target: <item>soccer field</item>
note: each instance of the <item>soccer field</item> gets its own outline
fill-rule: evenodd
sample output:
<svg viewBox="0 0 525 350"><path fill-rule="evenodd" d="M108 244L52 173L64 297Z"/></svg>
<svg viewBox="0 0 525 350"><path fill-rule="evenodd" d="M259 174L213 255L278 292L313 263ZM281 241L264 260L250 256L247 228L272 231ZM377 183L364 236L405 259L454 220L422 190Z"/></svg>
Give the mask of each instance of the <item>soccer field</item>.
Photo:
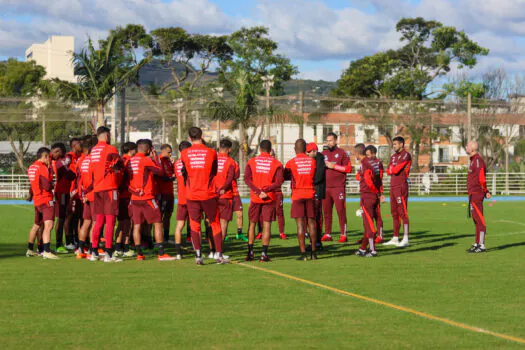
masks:
<svg viewBox="0 0 525 350"><path fill-rule="evenodd" d="M523 202L497 202L485 207L488 229L486 254L466 254L473 241L474 224L465 218L467 210L463 203L411 203L409 208L411 223L411 246L406 249L379 247L377 259L360 258L352 255L357 247L354 243L362 234L361 218L355 216L358 203L349 203L347 208L350 232L348 244L329 242L317 261L297 262L298 250L294 224L289 218L289 205L285 207L287 241L279 240L275 225L270 250L271 263L245 262L246 244L238 241L227 242L225 251L237 263L229 265L217 265L209 260L197 267L191 254L180 262L137 261L131 260L118 264L78 261L70 253L57 262L25 257L27 234L33 219L33 207L25 205L1 205L0 250L1 271L0 306L0 342L3 348L145 348L358 348L516 348L525 346L525 222ZM391 221L386 206L383 211L387 239L391 234ZM256 254L260 253L260 242L256 242Z"/></svg>

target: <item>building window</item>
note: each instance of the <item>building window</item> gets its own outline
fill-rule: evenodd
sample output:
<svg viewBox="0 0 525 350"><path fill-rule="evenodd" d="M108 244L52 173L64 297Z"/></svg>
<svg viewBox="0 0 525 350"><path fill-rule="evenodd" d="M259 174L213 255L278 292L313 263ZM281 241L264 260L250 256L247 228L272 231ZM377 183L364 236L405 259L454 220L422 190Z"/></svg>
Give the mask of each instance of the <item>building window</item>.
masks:
<svg viewBox="0 0 525 350"><path fill-rule="evenodd" d="M447 173L447 166L435 166L435 172L438 173Z"/></svg>
<svg viewBox="0 0 525 350"><path fill-rule="evenodd" d="M364 136L365 142L375 142L375 140L374 136L375 130L373 129L364 129L365 138Z"/></svg>
<svg viewBox="0 0 525 350"><path fill-rule="evenodd" d="M450 162L449 149L450 148L439 148L439 163L448 163Z"/></svg>
<svg viewBox="0 0 525 350"><path fill-rule="evenodd" d="M325 140L328 134L329 133L333 132L333 126L331 125L323 125L322 132L322 134Z"/></svg>

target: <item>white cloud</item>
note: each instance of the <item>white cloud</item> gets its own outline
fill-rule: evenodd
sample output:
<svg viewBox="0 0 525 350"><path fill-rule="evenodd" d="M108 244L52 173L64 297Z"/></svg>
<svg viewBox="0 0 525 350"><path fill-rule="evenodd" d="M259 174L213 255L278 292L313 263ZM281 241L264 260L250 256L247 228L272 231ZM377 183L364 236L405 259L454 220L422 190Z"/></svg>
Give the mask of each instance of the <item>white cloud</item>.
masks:
<svg viewBox="0 0 525 350"><path fill-rule="evenodd" d="M489 57L482 57L478 69L495 65L504 66L509 70L524 69L525 49L522 48L521 37L525 32L525 0L422 0L416 4L408 0L355 0L345 8L332 9L320 0L258 0L253 18L228 16L220 7L220 1L204 0L173 0L169 2L158 0L57 0L50 1L34 0L0 0L3 16L0 20L0 56L23 56L25 50L31 43L44 41L50 35L75 35L78 48L84 44L88 35L96 39L106 35L109 29L130 23L143 24L148 30L164 26L181 26L191 32L210 33L228 33L245 25L263 25L269 27L272 38L279 43L280 51L293 59L309 60L313 62L329 60L326 68L309 70L302 73L302 77L337 79L342 68L333 66L333 59L346 62L379 51L400 47L399 37L395 30L395 24L402 17L422 16L427 19L434 19L466 31L475 41L491 50ZM8 18L31 18L30 23L17 22ZM371 6L376 10L372 13L365 11Z"/></svg>

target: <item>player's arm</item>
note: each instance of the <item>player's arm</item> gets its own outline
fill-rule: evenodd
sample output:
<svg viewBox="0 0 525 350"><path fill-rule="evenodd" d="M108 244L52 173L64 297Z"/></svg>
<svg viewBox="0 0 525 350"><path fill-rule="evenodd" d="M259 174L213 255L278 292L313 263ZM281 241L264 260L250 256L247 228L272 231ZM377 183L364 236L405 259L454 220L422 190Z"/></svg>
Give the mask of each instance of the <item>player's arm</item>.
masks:
<svg viewBox="0 0 525 350"><path fill-rule="evenodd" d="M346 174L351 172L352 170L352 168L350 160L345 151L343 157L342 155L341 165L336 164L330 169L332 169L339 172L344 173Z"/></svg>
<svg viewBox="0 0 525 350"><path fill-rule="evenodd" d="M291 181L293 176L292 170L291 167L290 160L286 165L284 170L284 174L283 174L285 182L286 181Z"/></svg>
<svg viewBox="0 0 525 350"><path fill-rule="evenodd" d="M219 190L219 192L223 193L228 191L232 189L232 184L234 179L235 173L235 167L232 165L229 166L227 174L225 181L223 185Z"/></svg>
<svg viewBox="0 0 525 350"><path fill-rule="evenodd" d="M246 184L250 189L252 191L257 195L258 195L262 192L261 189L254 185L253 180L251 166L248 164L247 163L245 170L244 176L244 180Z"/></svg>
<svg viewBox="0 0 525 350"><path fill-rule="evenodd" d="M395 166L391 164L387 169L387 174L390 175L397 175L399 174L406 169L407 167L409 171L411 164L411 160L409 159L407 159Z"/></svg>
<svg viewBox="0 0 525 350"><path fill-rule="evenodd" d="M374 176L372 170L368 168L364 172L364 178L366 185L367 183L368 188L370 188L372 192L376 194L379 193L379 189L376 186L374 180Z"/></svg>
<svg viewBox="0 0 525 350"><path fill-rule="evenodd" d="M485 162L481 162L481 165L479 169L479 180L480 186L481 186L486 197L489 198L491 197L491 193L488 191L486 177L486 167L484 163Z"/></svg>
<svg viewBox="0 0 525 350"><path fill-rule="evenodd" d="M108 154L107 155L107 162L108 166L107 168L107 172L114 173L118 173L124 170L124 164L119 154L116 149L115 147L114 149L110 150Z"/></svg>
<svg viewBox="0 0 525 350"><path fill-rule="evenodd" d="M282 185L284 181L284 172L282 166L279 166L276 170L273 180L272 184L269 186L264 187L263 190L265 192L273 192L282 186Z"/></svg>
<svg viewBox="0 0 525 350"><path fill-rule="evenodd" d="M234 179L235 181L239 179L240 177L240 170L239 166L235 166L234 169L235 167Z"/></svg>
<svg viewBox="0 0 525 350"><path fill-rule="evenodd" d="M210 174L209 182L209 186L211 186L212 183L218 172L218 165L217 154L214 150L210 153L212 154Z"/></svg>

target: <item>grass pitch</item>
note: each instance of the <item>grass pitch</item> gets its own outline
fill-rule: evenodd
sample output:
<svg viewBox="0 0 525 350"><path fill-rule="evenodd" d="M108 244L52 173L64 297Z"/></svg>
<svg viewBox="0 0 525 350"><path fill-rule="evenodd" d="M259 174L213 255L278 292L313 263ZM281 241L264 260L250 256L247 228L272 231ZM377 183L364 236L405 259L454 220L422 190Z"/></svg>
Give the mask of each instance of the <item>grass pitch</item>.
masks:
<svg viewBox="0 0 525 350"><path fill-rule="evenodd" d="M205 266L196 266L190 253L182 262L162 263L152 259L141 262L132 260L119 264L110 264L76 261L71 253L58 261L45 261L39 258L24 258L27 234L32 222L32 206L0 205L1 224L0 229L0 342L4 348L27 348L35 345L41 348L250 348L472 348L519 348L524 344L466 329L349 296L237 264L219 266L208 260ZM406 249L379 247L377 260L352 256L357 245L328 242L318 261L305 263L294 260L298 255L294 223L289 217L289 204L285 207L287 242L273 238L270 249L271 264L246 263L341 290L408 308L437 317L525 340L525 221L522 202L498 202L485 207L488 229L486 254L469 255L465 251L473 242L474 224L465 218L466 210L462 203L411 203L409 209L411 224L411 246ZM349 242L355 242L362 234L361 218L354 216L358 205L351 202L348 206ZM242 262L246 251L245 243L235 241L226 243L225 250L235 261ZM391 218L386 215L388 208L383 207L386 237L391 237ZM256 253L260 253L260 243L256 244ZM272 237L278 237L275 225Z"/></svg>

